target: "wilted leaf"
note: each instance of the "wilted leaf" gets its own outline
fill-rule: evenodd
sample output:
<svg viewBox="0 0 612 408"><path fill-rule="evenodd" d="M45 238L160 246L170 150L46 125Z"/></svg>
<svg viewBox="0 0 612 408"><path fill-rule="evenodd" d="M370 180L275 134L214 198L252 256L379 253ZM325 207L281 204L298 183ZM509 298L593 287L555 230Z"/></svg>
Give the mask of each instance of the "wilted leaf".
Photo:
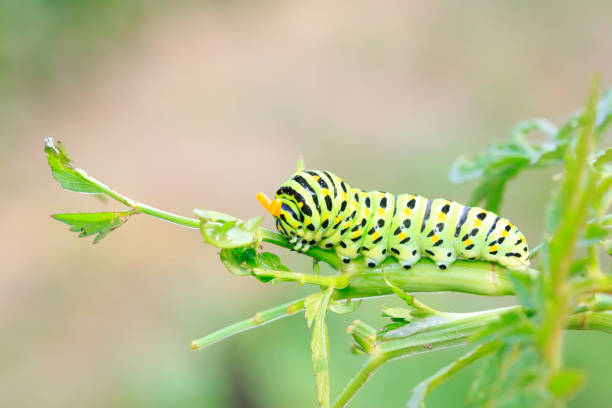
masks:
<svg viewBox="0 0 612 408"><path fill-rule="evenodd" d="M74 213L56 214L51 217L57 220L63 222L71 226L70 231L79 232L79 237L85 237L95 235L93 243L97 243L109 233L117 228L127 221L133 213L131 210L124 212L110 212L88 213Z"/></svg>
<svg viewBox="0 0 612 408"><path fill-rule="evenodd" d="M100 188L86 172L80 169L73 167L72 161L61 142L54 143L53 138L47 138L44 140L47 159L53 176L65 189L77 192L84 193L104 194L106 192Z"/></svg>

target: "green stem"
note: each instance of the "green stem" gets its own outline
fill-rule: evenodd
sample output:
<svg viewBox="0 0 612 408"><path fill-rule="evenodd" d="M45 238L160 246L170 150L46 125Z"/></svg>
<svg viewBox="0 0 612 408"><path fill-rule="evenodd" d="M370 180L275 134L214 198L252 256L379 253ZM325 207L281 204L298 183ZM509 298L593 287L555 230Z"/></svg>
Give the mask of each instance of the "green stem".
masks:
<svg viewBox="0 0 612 408"><path fill-rule="evenodd" d="M306 283L327 287L334 287L343 288L348 284L349 276L345 274L337 276L329 276L310 274L264 269L260 268L253 268L253 272L256 276L276 278L280 280L295 281L302 285Z"/></svg>
<svg viewBox="0 0 612 408"><path fill-rule="evenodd" d="M193 350L199 350L204 348L224 339L250 329L264 325L273 321L296 313L304 309L304 298L290 302L259 312L252 317L235 323L196 340L192 341L190 345Z"/></svg>
<svg viewBox="0 0 612 408"><path fill-rule="evenodd" d="M593 312L589 311L589 312L580 313L572 315L568 320L568 329L577 330L594 330L612 334L612 314L609 312Z"/></svg>
<svg viewBox="0 0 612 408"><path fill-rule="evenodd" d="M372 357L364 364L360 370L349 382L334 402L332 407L335 408L345 407L350 401L361 387L367 382L380 367L383 364L388 360L384 355L378 355Z"/></svg>
<svg viewBox="0 0 612 408"><path fill-rule="evenodd" d="M312 247L303 254L327 263L335 269L340 269L342 263L339 257L334 252L317 247ZM288 249L292 249L294 245L288 242L284 236L280 234L261 227L259 231L263 241Z"/></svg>

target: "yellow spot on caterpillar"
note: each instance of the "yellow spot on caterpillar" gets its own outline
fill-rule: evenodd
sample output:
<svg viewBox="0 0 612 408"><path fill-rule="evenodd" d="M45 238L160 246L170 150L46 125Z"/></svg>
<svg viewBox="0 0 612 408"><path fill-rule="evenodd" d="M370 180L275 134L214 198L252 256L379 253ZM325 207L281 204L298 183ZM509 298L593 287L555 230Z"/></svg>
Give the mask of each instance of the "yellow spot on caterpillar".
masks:
<svg viewBox="0 0 612 408"><path fill-rule="evenodd" d="M404 240L402 239L406 238L406 233L403 232L398 235L399 240Z"/></svg>
<svg viewBox="0 0 612 408"><path fill-rule="evenodd" d="M314 176L315 181L317 181L321 178L319 176Z"/></svg>
<svg viewBox="0 0 612 408"><path fill-rule="evenodd" d="M501 235L504 237L506 237L508 234L509 233L505 230L502 230Z"/></svg>
<svg viewBox="0 0 612 408"><path fill-rule="evenodd" d="M329 216L328 214L324 214L321 220L322 222L326 222L324 221L328 220Z"/></svg>
<svg viewBox="0 0 612 408"><path fill-rule="evenodd" d="M489 252L494 252L498 250L498 246L497 245L493 245L492 248L491 246Z"/></svg>
<svg viewBox="0 0 612 408"><path fill-rule="evenodd" d="M329 189L325 188L323 190L322 188L322 193L326 196L330 194Z"/></svg>
<svg viewBox="0 0 612 408"><path fill-rule="evenodd" d="M378 215L382 216L383 214L384 216L385 210L383 208L379 208L378 211Z"/></svg>
<svg viewBox="0 0 612 408"><path fill-rule="evenodd" d="M442 221L446 220L446 214L441 212L437 215L438 220Z"/></svg>
<svg viewBox="0 0 612 408"><path fill-rule="evenodd" d="M342 197L345 201L346 200L348 199L347 195L348 194L344 192L342 193Z"/></svg>
<svg viewBox="0 0 612 408"><path fill-rule="evenodd" d="M374 239L374 240L378 238L380 235L381 234L377 231L372 235L372 239Z"/></svg>
<svg viewBox="0 0 612 408"><path fill-rule="evenodd" d="M302 208L304 204L303 202L299 202L298 205L299 208Z"/></svg>
<svg viewBox="0 0 612 408"><path fill-rule="evenodd" d="M355 232L353 236L353 238L358 238L361 234L361 230L360 232L359 230Z"/></svg>
<svg viewBox="0 0 612 408"><path fill-rule="evenodd" d="M465 242L465 246L468 246L472 244L473 242L471 238L467 239Z"/></svg>
<svg viewBox="0 0 612 408"><path fill-rule="evenodd" d="M364 211L366 216L369 216L370 214L370 210L369 208L365 208Z"/></svg>
<svg viewBox="0 0 612 408"><path fill-rule="evenodd" d="M431 237L431 241L433 242L437 242L439 239L438 235L435 235Z"/></svg>
<svg viewBox="0 0 612 408"><path fill-rule="evenodd" d="M406 208L404 209L404 213L406 216L410 216L412 212L412 210L408 208Z"/></svg>
<svg viewBox="0 0 612 408"><path fill-rule="evenodd" d="M482 225L482 221L480 219L476 219L475 221L474 219L474 226L479 227Z"/></svg>
<svg viewBox="0 0 612 408"><path fill-rule="evenodd" d="M335 223L339 222L342 218L342 216L340 215L338 215L335 220Z"/></svg>

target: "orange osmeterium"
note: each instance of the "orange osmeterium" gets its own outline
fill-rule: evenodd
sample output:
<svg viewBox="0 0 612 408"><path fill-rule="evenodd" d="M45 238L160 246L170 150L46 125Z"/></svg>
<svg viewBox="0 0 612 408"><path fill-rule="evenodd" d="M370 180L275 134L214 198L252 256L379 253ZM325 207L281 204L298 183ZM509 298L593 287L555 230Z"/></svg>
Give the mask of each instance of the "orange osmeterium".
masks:
<svg viewBox="0 0 612 408"><path fill-rule="evenodd" d="M276 217L280 216L281 212L281 207L282 203L280 199L276 198L274 200L270 200L263 192L259 192L256 197L260 204L272 215Z"/></svg>

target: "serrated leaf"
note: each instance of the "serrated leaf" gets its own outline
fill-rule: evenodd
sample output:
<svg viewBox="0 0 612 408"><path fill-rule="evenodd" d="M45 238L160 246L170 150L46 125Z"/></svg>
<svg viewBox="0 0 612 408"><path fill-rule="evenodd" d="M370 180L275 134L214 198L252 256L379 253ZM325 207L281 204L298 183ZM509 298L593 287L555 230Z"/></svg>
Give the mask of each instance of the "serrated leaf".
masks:
<svg viewBox="0 0 612 408"><path fill-rule="evenodd" d="M100 188L98 183L88 176L86 172L73 166L72 161L61 142L54 143L53 138L47 138L44 140L47 159L53 176L65 189L81 193L98 194L103 194L106 192Z"/></svg>
<svg viewBox="0 0 612 408"><path fill-rule="evenodd" d="M126 222L134 212L126 211L124 212L110 212L88 213L72 213L56 214L51 217L57 220L63 222L71 226L70 231L79 232L79 237L84 237L96 235L93 242L94 244L98 242L108 234Z"/></svg>
<svg viewBox="0 0 612 408"><path fill-rule="evenodd" d="M586 383L586 374L581 370L568 368L560 371L554 374L550 381L549 388L553 395L563 399L568 399L577 393Z"/></svg>

